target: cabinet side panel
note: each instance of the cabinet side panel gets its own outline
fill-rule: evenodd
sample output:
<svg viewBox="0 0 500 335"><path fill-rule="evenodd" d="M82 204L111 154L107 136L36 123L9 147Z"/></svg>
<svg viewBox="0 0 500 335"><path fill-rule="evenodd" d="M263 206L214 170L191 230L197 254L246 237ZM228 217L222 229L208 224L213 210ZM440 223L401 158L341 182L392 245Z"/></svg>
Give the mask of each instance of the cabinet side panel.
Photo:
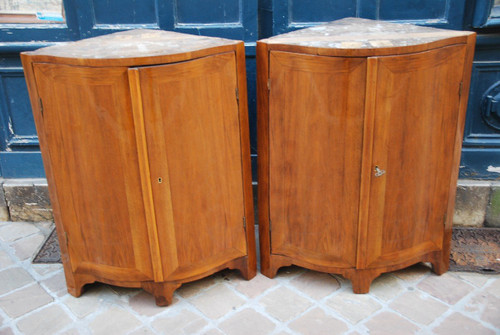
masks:
<svg viewBox="0 0 500 335"><path fill-rule="evenodd" d="M441 250L448 205L448 195L453 161L459 102L459 92L464 63L465 46L457 45L411 55L379 58L377 80L372 171L369 218L370 228L368 232L367 245L368 266L383 266L401 262L429 252Z"/></svg>
<svg viewBox="0 0 500 335"><path fill-rule="evenodd" d="M247 251L243 218L245 214L244 206L242 165L239 116L236 92L237 84L235 54L230 52L187 62L139 69L143 97L144 117L150 166L152 187L165 280L176 280L198 275L238 257L246 256Z"/></svg>
<svg viewBox="0 0 500 335"><path fill-rule="evenodd" d="M34 65L39 94L43 104L42 120L46 140L59 203L61 219L66 235L74 273L92 274L105 279L120 281L126 272L128 281L152 279L151 263L140 182L127 73L125 68L91 68L39 63Z"/></svg>
<svg viewBox="0 0 500 335"><path fill-rule="evenodd" d="M271 246L273 254L280 254L318 265L336 267L355 267L359 201L365 81L366 77L366 59L325 57L270 51L270 92L269 115L270 171L269 183L270 187Z"/></svg>

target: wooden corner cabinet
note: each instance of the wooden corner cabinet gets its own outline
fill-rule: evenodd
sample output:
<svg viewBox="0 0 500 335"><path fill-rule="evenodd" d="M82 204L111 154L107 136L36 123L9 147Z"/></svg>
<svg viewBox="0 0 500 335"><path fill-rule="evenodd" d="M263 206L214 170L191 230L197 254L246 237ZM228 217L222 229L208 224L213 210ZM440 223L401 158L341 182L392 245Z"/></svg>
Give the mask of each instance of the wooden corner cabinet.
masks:
<svg viewBox="0 0 500 335"><path fill-rule="evenodd" d="M85 284L97 281L125 287L141 287L153 294L159 306L171 303L173 293L182 283L198 279L225 268L238 269L247 280L256 275L255 243L252 199L244 47L244 42L161 31L134 30L53 46L21 54L46 172L68 289L73 296L80 296Z"/></svg>
<svg viewBox="0 0 500 335"><path fill-rule="evenodd" d="M257 47L258 81L259 222L262 273L272 278L280 267L293 264L318 271L341 274L352 280L354 293L367 293L373 279L382 273L399 269L423 261L432 263L434 272L441 275L448 269L454 201L475 39L475 33L430 28L353 18L347 18L327 24L285 34L259 41Z"/></svg>

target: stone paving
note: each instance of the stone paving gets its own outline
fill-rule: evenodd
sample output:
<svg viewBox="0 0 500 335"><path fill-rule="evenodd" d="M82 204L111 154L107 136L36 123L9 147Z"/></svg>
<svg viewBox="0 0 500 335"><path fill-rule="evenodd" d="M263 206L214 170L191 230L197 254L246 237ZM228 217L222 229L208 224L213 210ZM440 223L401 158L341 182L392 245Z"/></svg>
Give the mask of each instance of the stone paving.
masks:
<svg viewBox="0 0 500 335"><path fill-rule="evenodd" d="M452 334L500 334L500 275L449 272L441 276L433 275L424 264L381 276L373 282L369 295L353 295L350 282L337 275L324 274L293 267L282 269L273 281L260 274L250 281L242 280L237 271L222 271L212 276L183 286L176 291L174 302L170 307L156 307L152 296L139 289L129 289L100 284L90 285L80 299L67 294L61 265L40 265L31 263L32 258L51 229L51 223L0 222L0 334L105 334L204 334L208 335L227 334L245 335L276 334Z"/></svg>

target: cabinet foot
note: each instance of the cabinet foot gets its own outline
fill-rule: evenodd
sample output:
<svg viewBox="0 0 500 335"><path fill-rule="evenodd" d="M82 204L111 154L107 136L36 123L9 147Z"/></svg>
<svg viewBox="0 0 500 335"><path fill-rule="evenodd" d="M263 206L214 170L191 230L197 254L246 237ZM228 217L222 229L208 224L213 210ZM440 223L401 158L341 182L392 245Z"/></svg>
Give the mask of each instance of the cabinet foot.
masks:
<svg viewBox="0 0 500 335"><path fill-rule="evenodd" d="M284 257L276 256L272 255L269 257L269 261L265 264L267 265L261 264L261 273L267 277L272 279L276 276L278 271L281 267L290 266L293 264L290 260Z"/></svg>
<svg viewBox="0 0 500 335"><path fill-rule="evenodd" d="M171 282L163 282L159 283L153 282L142 282L141 285L144 290L150 293L155 297L155 301L157 306L166 306L172 303L174 291L181 286L181 283Z"/></svg>
<svg viewBox="0 0 500 335"><path fill-rule="evenodd" d="M432 270L435 274L440 275L441 275L448 271L449 267L449 262L445 262L440 259L438 259L436 260L431 262L432 266Z"/></svg>
<svg viewBox="0 0 500 335"><path fill-rule="evenodd" d="M347 279L351 280L352 284L353 292L357 294L364 294L369 292L370 286L373 280L381 274L381 271L371 270L354 270L352 271L348 271L343 274Z"/></svg>
<svg viewBox="0 0 500 335"><path fill-rule="evenodd" d="M75 297L80 297L82 294L84 290L84 286L87 284L93 283L97 280L94 277L86 275L81 275L73 274L72 278L66 278L67 288L68 293Z"/></svg>
<svg viewBox="0 0 500 335"><path fill-rule="evenodd" d="M252 265L252 260L248 257L244 257L234 261L230 266L227 267L230 269L234 269L239 270L239 271L244 279L249 280L255 277L256 275L256 265L254 261Z"/></svg>

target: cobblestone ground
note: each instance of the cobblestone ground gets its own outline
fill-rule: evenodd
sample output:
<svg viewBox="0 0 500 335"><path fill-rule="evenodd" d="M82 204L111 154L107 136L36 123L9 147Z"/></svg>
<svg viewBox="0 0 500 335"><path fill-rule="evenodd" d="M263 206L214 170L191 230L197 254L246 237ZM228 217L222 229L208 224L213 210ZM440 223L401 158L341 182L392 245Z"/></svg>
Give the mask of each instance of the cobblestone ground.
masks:
<svg viewBox="0 0 500 335"><path fill-rule="evenodd" d="M152 296L139 289L127 289L101 284L90 285L81 298L75 298L66 293L62 265L37 265L30 262L51 229L51 223L40 224L3 222L0 226L0 334L201 334L232 334L241 335L280 334L451 334L500 334L500 276L468 273L447 273L441 276L432 275L427 266L420 264L404 270L384 275L373 282L369 295L354 295L349 282L340 276L324 274L293 267L281 269L274 281L259 274L251 281L242 280L237 271L223 271L212 276L183 286L176 291L174 302L170 307L156 307Z"/></svg>

